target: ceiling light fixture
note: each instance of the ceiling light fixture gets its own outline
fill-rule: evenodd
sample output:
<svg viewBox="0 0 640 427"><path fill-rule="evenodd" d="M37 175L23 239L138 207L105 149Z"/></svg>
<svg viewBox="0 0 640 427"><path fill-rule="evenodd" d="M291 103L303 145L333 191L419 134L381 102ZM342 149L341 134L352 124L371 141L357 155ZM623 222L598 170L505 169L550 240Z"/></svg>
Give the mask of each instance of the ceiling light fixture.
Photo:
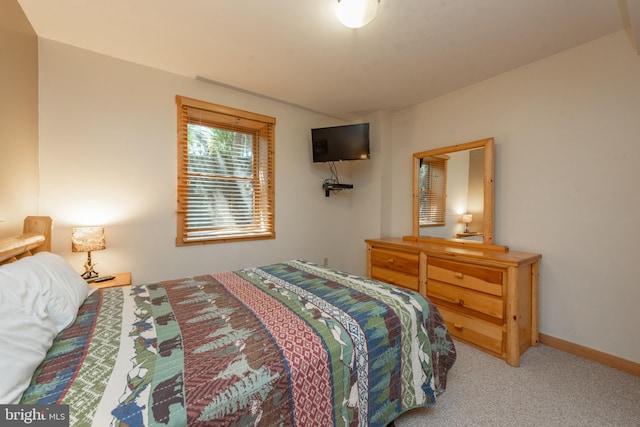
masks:
<svg viewBox="0 0 640 427"><path fill-rule="evenodd" d="M371 22L375 18L378 8L380 0L338 0L338 4L336 12L338 18L343 25L350 28L360 28Z"/></svg>

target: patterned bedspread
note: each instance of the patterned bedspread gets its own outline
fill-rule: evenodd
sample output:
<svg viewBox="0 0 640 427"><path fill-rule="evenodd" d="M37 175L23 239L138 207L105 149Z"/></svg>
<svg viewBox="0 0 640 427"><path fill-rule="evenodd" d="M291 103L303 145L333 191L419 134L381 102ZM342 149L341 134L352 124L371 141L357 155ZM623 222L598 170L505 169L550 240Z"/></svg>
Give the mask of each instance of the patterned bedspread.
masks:
<svg viewBox="0 0 640 427"><path fill-rule="evenodd" d="M71 425L116 426L254 425L385 426L408 409L435 404L435 395L444 390L447 372L455 360L455 348L435 307L417 293L405 292L395 287L302 261L290 262L159 283L101 290L91 295L81 307L76 322L58 336L42 365L38 369L21 403L69 404Z"/></svg>

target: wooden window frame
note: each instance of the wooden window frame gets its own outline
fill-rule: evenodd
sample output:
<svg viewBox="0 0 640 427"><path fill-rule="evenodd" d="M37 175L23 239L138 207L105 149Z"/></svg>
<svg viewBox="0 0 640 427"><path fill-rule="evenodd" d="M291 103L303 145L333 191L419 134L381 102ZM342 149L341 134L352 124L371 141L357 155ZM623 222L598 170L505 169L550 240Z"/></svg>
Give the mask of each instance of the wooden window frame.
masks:
<svg viewBox="0 0 640 427"><path fill-rule="evenodd" d="M183 246L275 238L275 118L177 95L176 99L177 109L177 145L178 149L177 204L177 229L176 246ZM203 179L211 178L211 182L224 178L213 174L209 176L202 174L195 176L189 171L188 124L197 124L215 128L253 135L253 149L252 153L253 175L246 179L252 182L252 203L253 223L245 225L215 226L197 228L193 226L194 221L189 221L190 211L190 190L196 187L194 178ZM203 204L196 207L207 206Z"/></svg>

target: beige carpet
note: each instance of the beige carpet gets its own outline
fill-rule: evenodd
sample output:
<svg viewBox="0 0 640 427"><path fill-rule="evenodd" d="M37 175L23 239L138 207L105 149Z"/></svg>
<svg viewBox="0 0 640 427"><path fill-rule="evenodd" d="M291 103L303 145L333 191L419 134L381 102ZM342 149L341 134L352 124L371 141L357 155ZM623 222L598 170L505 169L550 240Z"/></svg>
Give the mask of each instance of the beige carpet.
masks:
<svg viewBox="0 0 640 427"><path fill-rule="evenodd" d="M625 427L640 426L640 377L613 369L544 345L530 348L521 358L521 366L515 369L502 361L457 341L458 358L448 377L447 390L440 396L435 407L417 409L404 414L395 421L395 427L454 426L564 426L616 426Z"/></svg>

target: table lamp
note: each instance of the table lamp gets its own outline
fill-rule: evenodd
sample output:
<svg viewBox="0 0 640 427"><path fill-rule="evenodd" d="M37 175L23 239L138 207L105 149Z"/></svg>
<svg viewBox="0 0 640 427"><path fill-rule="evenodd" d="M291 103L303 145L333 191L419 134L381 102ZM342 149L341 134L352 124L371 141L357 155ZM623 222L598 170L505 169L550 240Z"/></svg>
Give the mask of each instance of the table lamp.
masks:
<svg viewBox="0 0 640 427"><path fill-rule="evenodd" d="M102 250L106 248L105 242L104 227L76 227L72 229L72 252L88 252L87 260L84 265L85 272L81 275L85 279L89 279L98 276L98 273L94 269L95 264L92 263L91 255L91 251Z"/></svg>
<svg viewBox="0 0 640 427"><path fill-rule="evenodd" d="M469 225L472 221L472 214L463 214L462 217L462 222L465 224L465 228L464 233L470 233L469 226Z"/></svg>

